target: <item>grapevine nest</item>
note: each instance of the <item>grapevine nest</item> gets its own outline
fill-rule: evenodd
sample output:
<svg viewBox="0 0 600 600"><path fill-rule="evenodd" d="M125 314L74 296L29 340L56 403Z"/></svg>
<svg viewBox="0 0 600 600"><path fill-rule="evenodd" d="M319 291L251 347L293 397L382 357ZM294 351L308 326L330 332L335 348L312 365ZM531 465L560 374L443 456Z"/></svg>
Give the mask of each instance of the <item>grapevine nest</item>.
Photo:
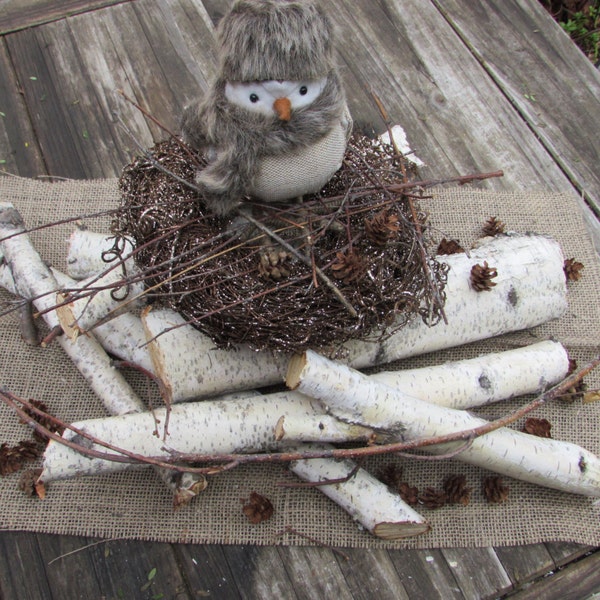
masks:
<svg viewBox="0 0 600 600"><path fill-rule="evenodd" d="M414 174L406 160L392 147L354 133L349 143L342 167L320 192L288 204L265 204L251 198L245 198L233 217L215 217L204 208L201 196L187 182L193 182L196 170L206 162L178 139L163 141L125 168L120 179L122 201L112 227L117 240L125 236L135 241L134 259L144 276L148 300L169 306L222 347L244 343L256 349L298 351L310 348L331 348L349 339L380 339L402 328L410 319L418 317L433 325L442 318L447 267L427 253L427 217L418 207L415 189L406 183Z"/></svg>

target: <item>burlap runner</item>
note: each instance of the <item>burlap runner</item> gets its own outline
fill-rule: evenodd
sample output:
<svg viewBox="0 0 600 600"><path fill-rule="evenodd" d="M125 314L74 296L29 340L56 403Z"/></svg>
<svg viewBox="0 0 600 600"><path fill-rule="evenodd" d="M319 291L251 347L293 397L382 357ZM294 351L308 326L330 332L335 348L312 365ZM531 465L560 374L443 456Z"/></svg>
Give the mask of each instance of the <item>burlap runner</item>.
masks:
<svg viewBox="0 0 600 600"><path fill-rule="evenodd" d="M399 543L383 542L360 530L349 516L317 491L277 488L277 481L294 479L283 466L248 466L213 479L207 491L186 508L173 512L171 495L151 470L146 470L57 483L51 486L45 501L26 498L17 488L19 474L0 478L0 528L44 532L179 542L248 544L308 543L299 537L278 535L287 525L331 545L363 547L443 547L509 545L561 540L600 546L600 511L590 499L559 493L510 480L510 500L502 505L486 504L480 486L485 471L458 463L403 461L405 477L411 485L438 487L450 473L464 473L473 491L470 505L420 511L433 524L429 534ZM600 314L598 261L582 221L575 199L569 194L543 193L490 193L461 188L438 192L428 206L434 224L448 236L458 237L466 246L478 235L482 222L492 215L502 219L510 229L548 234L560 241L567 255L586 264L582 281L570 285L570 310L561 320L525 332L397 363L397 367L422 365L463 358L552 337L566 344L580 364L592 357L598 349ZM68 421L104 415L103 409L57 345L44 349L24 346L14 316L0 318L0 385L19 395L44 401L54 413ZM50 183L3 177L0 181L0 200L13 202L31 227L70 216L93 212L114 206L118 199L115 180ZM555 404L535 413L551 420L553 437L577 443L596 453L600 452L599 429L600 405L577 403L573 405ZM67 239L73 225L59 225L31 235L41 255L62 270ZM272 519L258 526L249 524L241 510L241 500L255 490L271 499L276 509ZM0 406L1 442L14 443L30 435L5 406ZM486 409L485 416L499 416L526 400L522 398ZM90 228L106 231L110 220L107 216L87 221ZM365 467L375 472L393 458L372 459ZM588 378L590 386L599 386L598 373ZM144 384L138 380L133 383L145 394ZM9 301L11 297L3 292L0 299Z"/></svg>

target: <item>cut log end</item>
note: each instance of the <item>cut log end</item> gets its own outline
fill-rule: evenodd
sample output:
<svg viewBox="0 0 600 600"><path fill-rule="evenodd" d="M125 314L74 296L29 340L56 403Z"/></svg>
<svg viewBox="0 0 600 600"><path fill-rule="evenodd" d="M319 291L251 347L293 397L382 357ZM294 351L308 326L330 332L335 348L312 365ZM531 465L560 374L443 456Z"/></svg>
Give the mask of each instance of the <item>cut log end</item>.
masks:
<svg viewBox="0 0 600 600"><path fill-rule="evenodd" d="M421 535L430 531L431 527L429 523L425 522L383 522L375 525L372 532L376 536L382 539L389 540L396 540Z"/></svg>
<svg viewBox="0 0 600 600"><path fill-rule="evenodd" d="M290 390L295 390L301 382L301 375L306 365L307 360L306 357L306 353L301 354L296 354L291 358L285 380L286 384Z"/></svg>

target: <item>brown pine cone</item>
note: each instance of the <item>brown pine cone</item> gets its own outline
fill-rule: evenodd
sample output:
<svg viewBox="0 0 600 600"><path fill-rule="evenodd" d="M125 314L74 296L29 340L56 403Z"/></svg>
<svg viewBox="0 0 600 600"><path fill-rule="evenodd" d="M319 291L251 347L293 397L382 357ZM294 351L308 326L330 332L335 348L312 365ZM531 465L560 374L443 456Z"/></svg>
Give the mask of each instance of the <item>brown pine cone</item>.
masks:
<svg viewBox="0 0 600 600"><path fill-rule="evenodd" d="M497 284L491 280L498 275L497 269L488 266L487 260L482 265L476 264L471 268L471 286L477 291L490 291L492 287Z"/></svg>
<svg viewBox="0 0 600 600"><path fill-rule="evenodd" d="M276 281L287 278L290 274L289 263L291 257L290 254L282 250L271 250L260 255L259 272L261 276L272 279Z"/></svg>
<svg viewBox="0 0 600 600"><path fill-rule="evenodd" d="M492 476L484 478L483 482L483 492L486 499L489 503L501 503L507 501L509 494L509 487L503 483L502 477L497 476Z"/></svg>
<svg viewBox="0 0 600 600"><path fill-rule="evenodd" d="M434 488L428 487L419 494L419 504L421 504L427 508L431 509L435 509L443 507L447 501L447 497L446 493L442 491L436 490Z"/></svg>
<svg viewBox="0 0 600 600"><path fill-rule="evenodd" d="M522 429L523 432L540 437L547 438L552 438L550 431L552 426L550 422L545 419L531 418L527 418L524 425Z"/></svg>
<svg viewBox="0 0 600 600"><path fill-rule="evenodd" d="M495 217L490 217L486 222L483 227L483 231L486 236L495 236L504 233L505 229L505 224L499 220Z"/></svg>
<svg viewBox="0 0 600 600"><path fill-rule="evenodd" d="M400 228L399 219L397 215L389 212L389 210L385 209L375 215L370 219L365 219L365 231L368 239L374 244L378 246L385 246L390 239L398 232Z"/></svg>
<svg viewBox="0 0 600 600"><path fill-rule="evenodd" d="M578 281L581 277L581 272L584 267L582 263L577 261L573 258L569 259L566 259L564 263L564 270L567 281Z"/></svg>
<svg viewBox="0 0 600 600"><path fill-rule="evenodd" d="M336 252L336 258L331 267L333 271L333 275L336 279L341 280L345 283L350 283L360 278L366 270L366 265L364 261L355 251L352 250L348 252Z"/></svg>
<svg viewBox="0 0 600 600"><path fill-rule="evenodd" d="M439 255L448 255L460 253L464 253L465 251L455 239L448 240L444 237L440 242L437 249L436 253Z"/></svg>
<svg viewBox="0 0 600 600"><path fill-rule="evenodd" d="M471 489L467 487L466 475L450 475L444 482L443 489L447 496L447 502L450 504L457 504L468 505L470 500Z"/></svg>
<svg viewBox="0 0 600 600"><path fill-rule="evenodd" d="M243 512L252 524L258 524L271 518L274 512L274 507L269 499L255 492L251 492L250 497L242 509Z"/></svg>

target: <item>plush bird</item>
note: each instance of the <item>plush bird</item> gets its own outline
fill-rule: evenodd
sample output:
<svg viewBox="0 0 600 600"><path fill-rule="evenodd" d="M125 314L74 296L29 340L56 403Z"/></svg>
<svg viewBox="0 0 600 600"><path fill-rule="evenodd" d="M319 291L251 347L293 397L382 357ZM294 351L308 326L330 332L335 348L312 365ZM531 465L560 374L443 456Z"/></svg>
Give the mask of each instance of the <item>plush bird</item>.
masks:
<svg viewBox="0 0 600 600"><path fill-rule="evenodd" d="M334 58L331 22L320 8L311 2L280 0L238 0L219 24L217 32L221 52L218 74L205 97L197 101L185 110L182 123L183 139L206 156L209 164L197 172L196 179L206 205L216 215L225 215L233 211L247 194L267 202L283 201L319 191L341 166L352 123L346 105L345 96Z"/></svg>

